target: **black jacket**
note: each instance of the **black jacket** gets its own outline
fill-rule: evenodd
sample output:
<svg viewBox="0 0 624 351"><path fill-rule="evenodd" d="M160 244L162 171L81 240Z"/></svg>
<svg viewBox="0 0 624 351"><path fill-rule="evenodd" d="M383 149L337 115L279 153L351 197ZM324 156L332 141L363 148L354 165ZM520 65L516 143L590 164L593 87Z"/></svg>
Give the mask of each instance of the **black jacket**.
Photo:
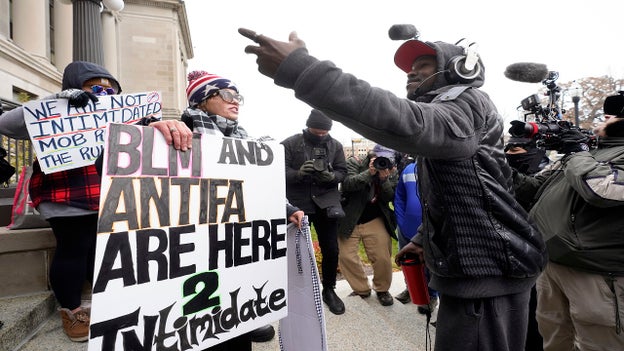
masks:
<svg viewBox="0 0 624 351"><path fill-rule="evenodd" d="M315 204L322 208L326 208L331 206L340 205L340 194L338 189L338 185L344 178L346 174L346 162L342 144L328 135L323 142L316 144L308 138L304 138L304 132L291 136L280 143L284 145L285 153L286 185L286 191L288 200L307 214L313 214L317 211ZM310 176L299 177L298 173L299 169L305 161L313 159L313 151L314 147L320 147L327 151L326 159L327 163L334 173L335 177L334 180L328 183L320 183L316 181Z"/></svg>
<svg viewBox="0 0 624 351"><path fill-rule="evenodd" d="M277 85L293 89L297 98L320 110L329 117L371 140L398 151L419 156L419 187L423 204L423 222L420 233L415 238L424 246L426 263L432 273L431 286L442 293L463 298L477 298L499 296L529 291L547 263L546 249L541 235L513 195L511 171L505 160L503 145L504 124L493 103L486 93L477 88L483 85L485 71L472 83L461 85L448 81L444 74L438 74L432 91L416 102L398 97L389 91L374 87L352 75L345 73L331 62L319 60L309 55L304 47L294 51L281 62L274 80ZM463 53L463 48L452 44L437 42L429 44L437 50L438 72L445 72L447 64L452 58Z"/></svg>

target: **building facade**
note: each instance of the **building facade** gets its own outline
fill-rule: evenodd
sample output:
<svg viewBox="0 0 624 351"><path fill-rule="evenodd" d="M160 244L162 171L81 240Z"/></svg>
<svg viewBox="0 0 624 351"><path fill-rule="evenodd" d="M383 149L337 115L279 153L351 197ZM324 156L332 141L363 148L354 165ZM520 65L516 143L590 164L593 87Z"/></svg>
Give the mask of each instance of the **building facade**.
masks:
<svg viewBox="0 0 624 351"><path fill-rule="evenodd" d="M188 60L194 57L184 1L176 0L125 0L123 11L112 12L104 6L100 7L103 64L120 82L125 93L149 91L158 91L162 92L163 118L179 118L187 103L185 93ZM73 60L74 17L72 0L5 0L0 0L0 98L5 110L32 99L43 98L61 90L62 70ZM99 4L99 0L73 0L78 1L92 1Z"/></svg>

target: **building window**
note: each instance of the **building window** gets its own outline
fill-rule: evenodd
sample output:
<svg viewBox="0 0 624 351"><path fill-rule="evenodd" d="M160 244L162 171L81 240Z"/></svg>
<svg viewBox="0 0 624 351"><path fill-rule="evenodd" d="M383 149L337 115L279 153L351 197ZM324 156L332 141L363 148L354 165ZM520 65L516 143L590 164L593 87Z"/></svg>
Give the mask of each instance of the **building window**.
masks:
<svg viewBox="0 0 624 351"><path fill-rule="evenodd" d="M12 96L13 101L17 101L21 104L23 104L29 101L38 99L38 95L31 93L27 91L14 86L13 89L13 98Z"/></svg>

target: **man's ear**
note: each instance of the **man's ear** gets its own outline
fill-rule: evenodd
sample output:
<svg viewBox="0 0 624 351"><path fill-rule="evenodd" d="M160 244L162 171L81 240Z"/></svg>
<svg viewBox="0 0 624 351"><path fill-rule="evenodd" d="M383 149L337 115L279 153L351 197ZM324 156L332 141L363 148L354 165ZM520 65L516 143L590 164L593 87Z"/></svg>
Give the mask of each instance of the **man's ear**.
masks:
<svg viewBox="0 0 624 351"><path fill-rule="evenodd" d="M624 118L616 118L616 122L608 123L605 127L604 131L606 135L606 136L613 137L624 137Z"/></svg>

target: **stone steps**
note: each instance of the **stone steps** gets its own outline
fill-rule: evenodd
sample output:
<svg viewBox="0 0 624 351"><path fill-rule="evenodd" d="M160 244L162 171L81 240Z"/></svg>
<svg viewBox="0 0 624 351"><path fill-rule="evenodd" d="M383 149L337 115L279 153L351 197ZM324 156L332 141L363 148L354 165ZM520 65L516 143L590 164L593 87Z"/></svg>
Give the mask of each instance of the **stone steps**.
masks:
<svg viewBox="0 0 624 351"><path fill-rule="evenodd" d="M0 320L3 324L0 330L0 351L7 351L18 350L21 345L31 338L56 310L56 302L52 292L43 292L37 294L25 295L14 297L8 297L0 298Z"/></svg>

